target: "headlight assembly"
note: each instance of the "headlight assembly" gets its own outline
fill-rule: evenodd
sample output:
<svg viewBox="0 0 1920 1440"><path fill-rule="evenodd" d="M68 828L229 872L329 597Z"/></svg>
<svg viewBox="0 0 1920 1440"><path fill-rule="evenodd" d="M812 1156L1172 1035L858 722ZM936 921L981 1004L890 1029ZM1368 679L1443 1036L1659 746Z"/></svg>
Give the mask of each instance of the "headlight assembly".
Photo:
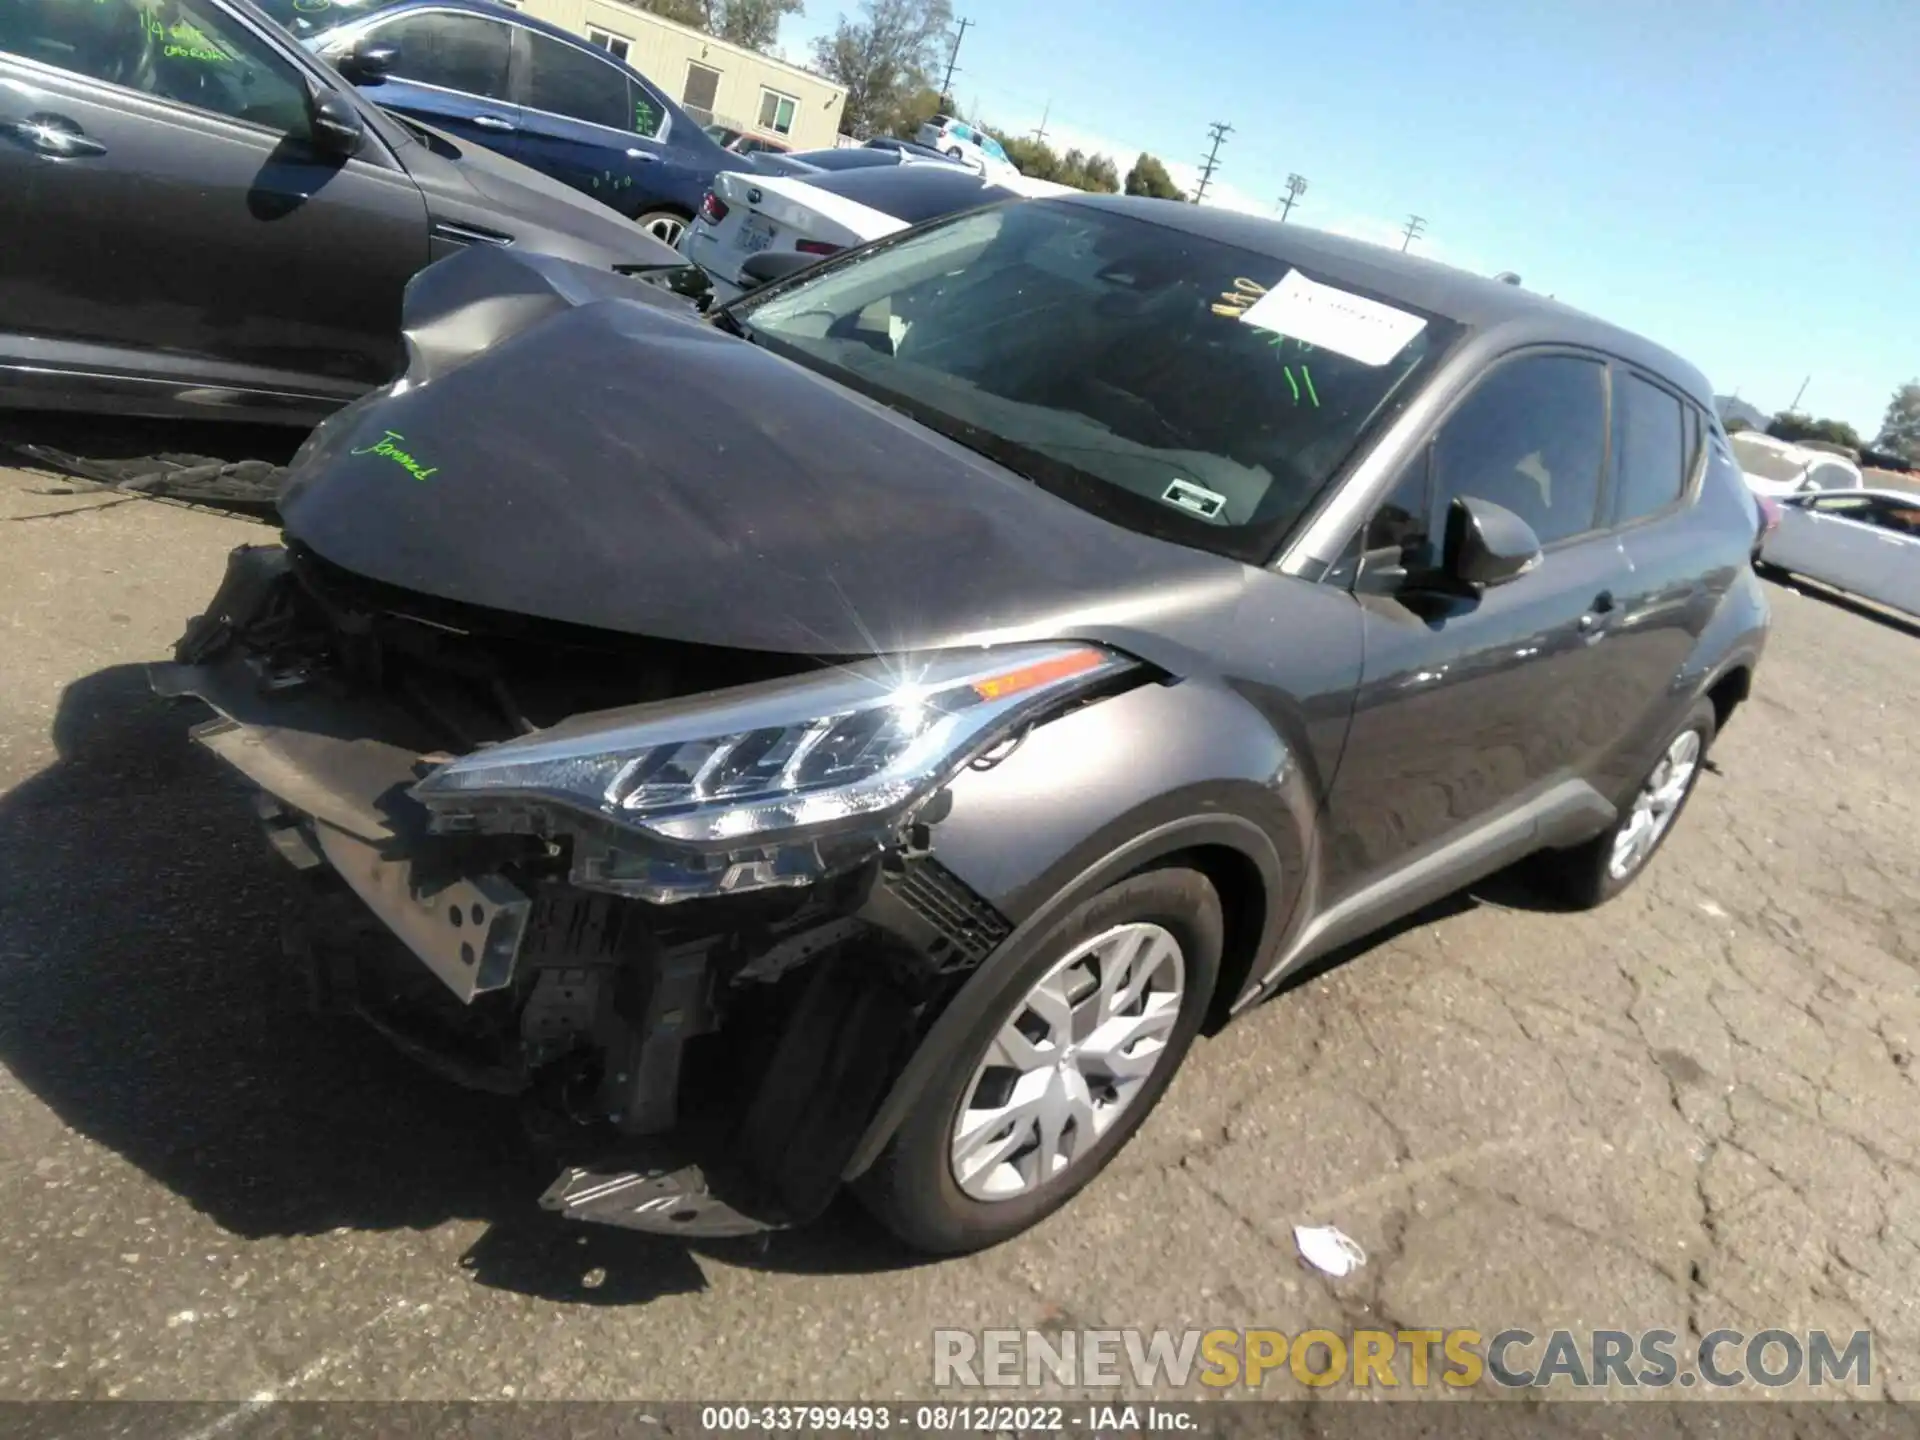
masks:
<svg viewBox="0 0 1920 1440"><path fill-rule="evenodd" d="M1046 643L868 662L696 698L579 717L535 735L492 746L440 766L411 791L434 814L437 829L461 829L488 809L560 808L670 845L709 851L765 851L783 841L863 828L892 819L1022 722L1133 667L1127 658L1091 645Z"/></svg>

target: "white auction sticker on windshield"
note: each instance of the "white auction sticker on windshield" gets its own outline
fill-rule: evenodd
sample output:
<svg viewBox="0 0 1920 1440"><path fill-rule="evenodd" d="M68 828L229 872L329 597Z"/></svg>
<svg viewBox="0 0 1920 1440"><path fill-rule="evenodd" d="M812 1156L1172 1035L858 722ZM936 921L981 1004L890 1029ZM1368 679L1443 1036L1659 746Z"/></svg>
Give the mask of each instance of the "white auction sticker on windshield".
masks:
<svg viewBox="0 0 1920 1440"><path fill-rule="evenodd" d="M1240 314L1241 321L1376 367L1389 361L1425 327L1426 319L1382 303L1314 281L1294 270Z"/></svg>

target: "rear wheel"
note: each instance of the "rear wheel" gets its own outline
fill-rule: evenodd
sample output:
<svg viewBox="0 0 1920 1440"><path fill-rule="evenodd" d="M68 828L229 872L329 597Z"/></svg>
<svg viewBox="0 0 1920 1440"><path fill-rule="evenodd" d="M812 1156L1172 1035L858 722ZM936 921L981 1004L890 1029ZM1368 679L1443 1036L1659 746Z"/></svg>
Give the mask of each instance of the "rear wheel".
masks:
<svg viewBox="0 0 1920 1440"><path fill-rule="evenodd" d="M644 213L636 217L636 223L644 230L667 245L677 247L689 224L688 218L672 210L657 210Z"/></svg>
<svg viewBox="0 0 1920 1440"><path fill-rule="evenodd" d="M1198 1031L1217 975L1222 941L1221 902L1208 879L1195 871L1171 867L1132 876L1074 909L1004 978L976 1024L950 1044L936 1079L857 1189L865 1204L902 1240L927 1252L956 1253L987 1247L1027 1229L1064 1204L1111 1161L1158 1102Z"/></svg>
<svg viewBox="0 0 1920 1440"><path fill-rule="evenodd" d="M1578 907L1589 908L1611 899L1634 880L1667 837L1694 788L1716 729L1716 715L1710 700L1698 700L1614 826L1591 842L1568 850L1547 852L1536 858L1535 871L1547 888Z"/></svg>

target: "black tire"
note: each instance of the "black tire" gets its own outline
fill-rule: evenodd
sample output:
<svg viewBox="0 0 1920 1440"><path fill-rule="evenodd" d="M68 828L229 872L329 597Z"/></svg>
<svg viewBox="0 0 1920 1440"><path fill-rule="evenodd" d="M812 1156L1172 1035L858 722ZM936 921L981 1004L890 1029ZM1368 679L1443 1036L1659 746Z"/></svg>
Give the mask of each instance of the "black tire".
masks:
<svg viewBox="0 0 1920 1440"><path fill-rule="evenodd" d="M1221 903L1209 879L1194 870L1168 867L1134 875L1074 908L1055 925L1021 962L999 979L977 1022L950 1045L937 1074L876 1163L854 1186L866 1207L901 1240L918 1250L939 1254L964 1253L997 1244L1033 1226L1067 1202L1111 1162L1155 1106L1183 1060L1205 1016L1219 969L1223 931ZM949 1151L951 1130L979 1063L1009 1012L1068 950L1118 925L1146 921L1165 927L1181 945L1186 973L1181 1007L1161 1061L1142 1083L1141 1091L1088 1152L1059 1175L1017 1198L983 1202L964 1193L953 1175Z"/></svg>
<svg viewBox="0 0 1920 1440"><path fill-rule="evenodd" d="M1532 873L1542 887L1574 908L1593 908L1613 898L1640 876L1676 827L1695 789L1716 732L1718 718L1710 700L1699 699L1663 745L1655 770L1662 764L1671 745L1690 729L1699 735L1699 752L1694 771L1666 826L1655 839L1651 847L1625 875L1613 875L1611 865L1615 841L1632 819L1631 800L1616 824L1590 842L1565 850L1547 851L1533 858Z"/></svg>

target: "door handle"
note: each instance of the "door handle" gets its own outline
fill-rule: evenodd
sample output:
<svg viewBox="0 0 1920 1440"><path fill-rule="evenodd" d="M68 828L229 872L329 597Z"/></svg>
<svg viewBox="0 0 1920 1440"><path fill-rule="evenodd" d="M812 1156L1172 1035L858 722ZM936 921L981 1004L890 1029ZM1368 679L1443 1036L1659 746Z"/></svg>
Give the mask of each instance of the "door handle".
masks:
<svg viewBox="0 0 1920 1440"><path fill-rule="evenodd" d="M625 153L627 158L643 163L658 163L660 156L650 151L629 147Z"/></svg>
<svg viewBox="0 0 1920 1440"><path fill-rule="evenodd" d="M1616 605L1615 598L1610 590L1604 590L1594 597L1587 612L1579 616L1578 627L1582 632L1593 630L1603 617L1613 611Z"/></svg>
<svg viewBox="0 0 1920 1440"><path fill-rule="evenodd" d="M472 117L472 123L479 128L496 132L507 133L515 131L517 127L514 123L500 116L489 114L482 114Z"/></svg>
<svg viewBox="0 0 1920 1440"><path fill-rule="evenodd" d="M104 144L87 136L77 124L65 116L43 112L16 121L3 122L0 128L38 153L53 158L76 158L104 155L108 150Z"/></svg>

